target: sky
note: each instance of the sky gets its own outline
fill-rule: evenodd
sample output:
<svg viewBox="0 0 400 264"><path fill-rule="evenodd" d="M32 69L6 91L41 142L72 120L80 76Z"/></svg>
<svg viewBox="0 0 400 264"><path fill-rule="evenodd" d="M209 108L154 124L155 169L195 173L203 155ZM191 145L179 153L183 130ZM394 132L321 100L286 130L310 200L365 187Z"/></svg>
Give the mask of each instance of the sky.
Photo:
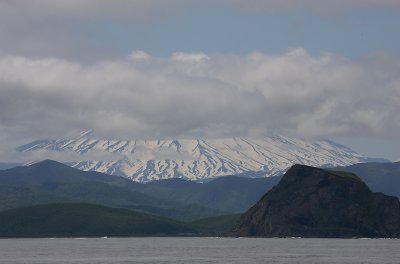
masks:
<svg viewBox="0 0 400 264"><path fill-rule="evenodd" d="M279 1L269 0L185 0L79 0L60 1L46 0L16 1L0 0L0 140L1 146L0 161L7 161L8 154L17 146L40 138L60 138L76 134L85 129L94 129L98 135L111 138L132 139L251 136L258 137L274 134L282 134L304 138L327 138L343 144L369 157L380 157L395 161L400 161L400 18L400 0L283 0Z"/></svg>

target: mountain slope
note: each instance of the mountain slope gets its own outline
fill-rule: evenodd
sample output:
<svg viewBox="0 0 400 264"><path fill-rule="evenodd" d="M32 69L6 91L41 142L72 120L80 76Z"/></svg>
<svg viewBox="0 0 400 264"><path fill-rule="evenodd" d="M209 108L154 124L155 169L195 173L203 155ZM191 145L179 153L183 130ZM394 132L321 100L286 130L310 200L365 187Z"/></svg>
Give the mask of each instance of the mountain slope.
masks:
<svg viewBox="0 0 400 264"><path fill-rule="evenodd" d="M57 162L48 160L36 164L0 171L0 210L4 210L19 207L52 202L84 202L136 209L178 219L191 220L226 213L242 213L252 205L267 191L277 184L281 177L255 178L247 178L232 176L220 177L205 183L200 183L179 179L171 179L155 181L144 184L135 182L123 177L109 175L96 172L87 172L78 170Z"/></svg>
<svg viewBox="0 0 400 264"><path fill-rule="evenodd" d="M190 223L194 228L203 234L216 235L220 235L224 234L230 230L231 230L233 226L237 223L240 217L240 214L236 214L232 215L225 215L208 218L196 220Z"/></svg>
<svg viewBox="0 0 400 264"><path fill-rule="evenodd" d="M350 149L327 140L309 141L281 136L268 137L259 139L251 138L231 138L213 139L151 140L147 141L135 140L115 140L99 139L94 137L92 131L86 131L76 138L53 140L39 140L19 147L18 151L31 153L47 151L61 153L75 153L80 155L79 161L72 163L73 167L88 171L96 171L116 175L126 176L136 181L143 182L160 179L175 178L184 178L192 180L206 179L210 177L243 174L271 176L280 175L295 163L321 167L322 166L345 166L369 160ZM104 158L104 153L113 153Z"/></svg>
<svg viewBox="0 0 400 264"><path fill-rule="evenodd" d="M81 202L106 205L107 206L129 208L173 218L184 220L191 220L218 215L224 214L224 212L193 204L171 201L164 199L160 199L151 195L140 192L143 185L122 177L108 175L96 172L87 172L72 168L63 164L53 161L47 160L30 166L18 167L0 172L0 210L3 210L26 206L59 202Z"/></svg>
<svg viewBox="0 0 400 264"><path fill-rule="evenodd" d="M151 195L152 194L158 198L201 205L210 208L237 213L242 213L255 203L267 191L279 182L280 177L256 178L247 178L232 176L223 176L206 183L198 183L180 179L173 179L154 181L143 185L141 192Z"/></svg>
<svg viewBox="0 0 400 264"><path fill-rule="evenodd" d="M282 178L278 185L265 194L256 204L240 217L238 224L232 229L232 235L239 236L290 237L400 237L400 203L397 197L387 196L381 193L374 193L353 173L329 171L302 165L294 165Z"/></svg>
<svg viewBox="0 0 400 264"><path fill-rule="evenodd" d="M1 163L0 161L0 170L4 170L12 168L19 166L21 166L24 164L20 163Z"/></svg>
<svg viewBox="0 0 400 264"><path fill-rule="evenodd" d="M400 197L400 162L396 162L392 163L362 163L344 167L340 167L332 168L334 170L338 170L350 172L356 174L370 187L372 191L381 192L388 195L392 195Z"/></svg>
<svg viewBox="0 0 400 264"><path fill-rule="evenodd" d="M187 224L185 224L169 219L124 209L112 208L98 205L77 203L67 203L65 204L57 204L41 205L16 209L0 212L0 237L10 237L33 236L45 237L52 236L113 236L158 235L167 235L197 232Z"/></svg>

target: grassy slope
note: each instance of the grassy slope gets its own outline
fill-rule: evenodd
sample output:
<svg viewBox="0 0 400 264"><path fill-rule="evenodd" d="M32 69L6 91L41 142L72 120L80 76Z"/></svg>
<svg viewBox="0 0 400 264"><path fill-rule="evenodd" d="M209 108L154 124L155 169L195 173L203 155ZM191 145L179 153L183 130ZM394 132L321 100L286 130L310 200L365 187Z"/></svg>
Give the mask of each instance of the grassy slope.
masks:
<svg viewBox="0 0 400 264"><path fill-rule="evenodd" d="M232 213L239 213L243 212L253 205L260 197L279 181L279 177L251 179L232 176L222 177L203 184L177 179L164 180L145 184L137 183L122 177L108 175L96 172L87 172L78 170L54 161L45 161L26 167L19 167L4 171L0 171L0 205L0 211L19 207L58 202L78 202L100 204L107 206L127 208L181 220L187 221Z"/></svg>
<svg viewBox="0 0 400 264"><path fill-rule="evenodd" d="M115 207L129 208L173 218L188 221L201 218L224 214L223 212L197 205L193 205L182 202L170 201L166 199L154 197L149 194L145 194L139 191L143 185L121 177L108 175L95 172L84 172L53 161L46 161L27 167L20 167L4 171L0 171L0 210L4 210L26 206L59 202L79 202L99 204Z"/></svg>
<svg viewBox="0 0 400 264"><path fill-rule="evenodd" d="M191 222L192 226L200 232L200 233L212 235L221 235L229 231L236 223L239 219L240 218L240 214L234 214L230 215L225 215L201 219Z"/></svg>
<svg viewBox="0 0 400 264"><path fill-rule="evenodd" d="M206 207L228 212L239 213L244 212L260 199L268 190L278 183L281 177L261 178L244 178L233 176L228 176L219 178L204 184L175 179L165 180L147 183L141 191L147 194L153 194L161 199L165 199L184 202L201 205Z"/></svg>
<svg viewBox="0 0 400 264"><path fill-rule="evenodd" d="M169 219L152 215L136 212L127 209L113 208L97 205L77 203L69 204L58 204L42 205L23 208L19 208L0 212L0 237L7 237L30 236L106 236L163 235L171 235L197 232L194 228L187 224Z"/></svg>
<svg viewBox="0 0 400 264"><path fill-rule="evenodd" d="M186 223L166 218L125 209L108 207L97 205L81 203L60 203L56 204L39 205L8 210L0 213L0 237L66 237L89 236L130 236L163 235L221 235L228 231L236 223L240 216L239 214L214 217L197 220L190 223Z"/></svg>

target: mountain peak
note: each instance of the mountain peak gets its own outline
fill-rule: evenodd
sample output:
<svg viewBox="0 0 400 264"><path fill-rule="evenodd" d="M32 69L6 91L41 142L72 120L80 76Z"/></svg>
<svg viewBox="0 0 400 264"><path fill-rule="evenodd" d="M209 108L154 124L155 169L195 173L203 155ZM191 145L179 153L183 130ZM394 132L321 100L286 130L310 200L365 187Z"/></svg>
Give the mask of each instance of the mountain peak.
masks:
<svg viewBox="0 0 400 264"><path fill-rule="evenodd" d="M296 165L287 171L278 184L266 194L251 208L243 214L238 224L233 230L233 234L239 236L298 237L400 237L400 204L397 197L387 196L380 193L372 193L365 183L352 173L329 171L308 166Z"/></svg>
<svg viewBox="0 0 400 264"><path fill-rule="evenodd" d="M318 140L312 141L276 135L271 137L259 138L246 138L192 139L156 140L114 140L94 138L92 129L81 133L80 137L58 140L46 140L36 141L17 148L21 152L29 152L33 154L37 152L57 152L57 156L66 153L68 158L72 152L79 154L76 162L71 163L73 167L83 170L97 171L114 175L124 176L140 182L172 178L184 178L190 180L202 180L214 177L240 174L252 176L274 176L282 174L295 163L319 167L346 166L362 162L367 158L349 149L326 140Z"/></svg>
<svg viewBox="0 0 400 264"><path fill-rule="evenodd" d="M51 172L55 169L58 170L64 169L65 170L76 170L76 169L57 161L46 159L32 164L25 168L28 168L32 170L38 170L50 173Z"/></svg>
<svg viewBox="0 0 400 264"><path fill-rule="evenodd" d="M325 177L328 173L332 176L339 177L344 179L361 181L361 180L358 176L353 173L344 171L340 171L332 170L317 168L316 167L299 164L295 164L287 171L283 177L285 179L290 177L290 178L294 177L295 178L303 177L313 175L311 176L316 176ZM312 173L310 175L310 172L314 172Z"/></svg>

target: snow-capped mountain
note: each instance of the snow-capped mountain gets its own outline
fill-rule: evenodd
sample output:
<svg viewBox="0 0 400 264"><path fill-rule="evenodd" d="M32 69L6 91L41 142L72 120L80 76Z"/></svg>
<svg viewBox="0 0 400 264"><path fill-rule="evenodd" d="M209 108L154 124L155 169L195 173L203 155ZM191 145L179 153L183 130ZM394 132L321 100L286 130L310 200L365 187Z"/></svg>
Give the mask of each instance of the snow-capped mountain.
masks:
<svg viewBox="0 0 400 264"><path fill-rule="evenodd" d="M316 166L344 166L367 161L368 159L350 149L327 140L310 141L283 136L274 136L257 139L251 138L195 139L169 140L111 140L94 138L92 131L85 131L75 138L55 140L40 140L18 147L19 152L58 152L79 154L79 161L70 163L74 167L86 171L91 170L128 177L135 181L144 182L153 180L177 177L193 180L199 180L219 176L257 172L258 175L269 176L279 175L295 163ZM105 152L108 156L104 157Z"/></svg>

